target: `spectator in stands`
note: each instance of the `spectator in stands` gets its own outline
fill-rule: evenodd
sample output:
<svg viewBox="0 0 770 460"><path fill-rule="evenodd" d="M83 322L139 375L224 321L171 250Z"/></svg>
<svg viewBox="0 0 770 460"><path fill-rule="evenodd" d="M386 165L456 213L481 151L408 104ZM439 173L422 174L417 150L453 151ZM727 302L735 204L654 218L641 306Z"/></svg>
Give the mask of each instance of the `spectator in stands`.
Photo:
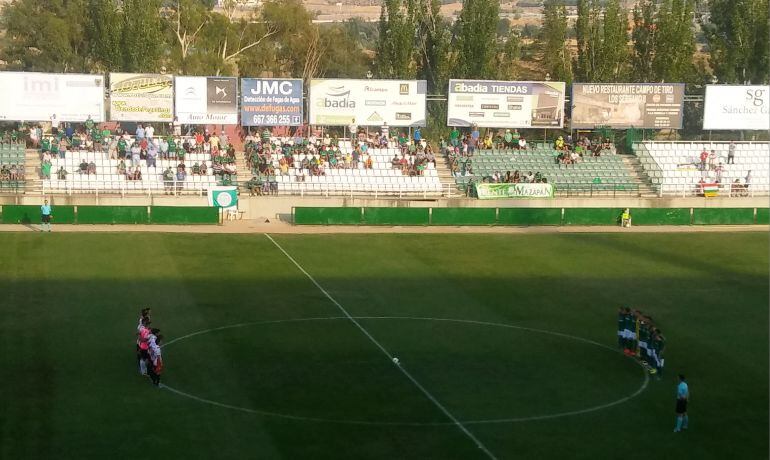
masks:
<svg viewBox="0 0 770 460"><path fill-rule="evenodd" d="M158 153L157 147L154 142L150 142L148 146L147 153L147 159L146 161L147 167L151 167L156 168L156 160Z"/></svg>
<svg viewBox="0 0 770 460"><path fill-rule="evenodd" d="M706 166L707 160L709 156L709 152L704 149L701 153L700 156L700 170L702 171L706 171Z"/></svg>
<svg viewBox="0 0 770 460"><path fill-rule="evenodd" d="M128 144L127 140L123 137L121 136L117 142L117 148L118 156L121 158L128 158Z"/></svg>
<svg viewBox="0 0 770 460"><path fill-rule="evenodd" d="M200 166L198 162L195 162L192 168L192 175L200 175Z"/></svg>
<svg viewBox="0 0 770 460"><path fill-rule="evenodd" d="M734 160L735 154L736 146L734 141L731 141L728 148L728 153L727 164L735 164Z"/></svg>
<svg viewBox="0 0 770 460"><path fill-rule="evenodd" d="M714 170L716 169L717 163L717 155L715 151L716 150L711 150L710 154L709 155L709 169L713 171Z"/></svg>
<svg viewBox="0 0 770 460"><path fill-rule="evenodd" d="M524 137L520 137L518 140L518 149L522 150L526 150L528 147L528 145L526 140Z"/></svg>
<svg viewBox="0 0 770 460"><path fill-rule="evenodd" d="M60 124L55 113L53 114L52 114L50 119L51 121L51 132L54 136L58 134Z"/></svg>
<svg viewBox="0 0 770 460"><path fill-rule="evenodd" d="M524 178L524 182L528 183L532 183L534 180L534 174L530 170Z"/></svg>
<svg viewBox="0 0 770 460"><path fill-rule="evenodd" d="M154 128L153 126L148 124L145 128L145 138L151 141L154 139Z"/></svg>
<svg viewBox="0 0 770 460"><path fill-rule="evenodd" d="M67 172L62 165L59 170L57 172L57 179L60 180L66 180Z"/></svg>
<svg viewBox="0 0 770 460"><path fill-rule="evenodd" d="M135 138L136 136L137 141L139 141L145 138L145 130L142 124L140 122L137 126L135 133Z"/></svg>
<svg viewBox="0 0 770 460"><path fill-rule="evenodd" d="M205 161L201 163L200 168L200 175L204 175L203 176L207 175L207 165Z"/></svg>
<svg viewBox="0 0 770 460"><path fill-rule="evenodd" d="M422 140L421 129L420 127L417 127L414 132L414 136L413 134L415 144L419 144Z"/></svg>
<svg viewBox="0 0 770 460"><path fill-rule="evenodd" d="M174 189L174 174L170 166L163 172L164 188L165 194L173 193Z"/></svg>
<svg viewBox="0 0 770 460"><path fill-rule="evenodd" d="M460 133L457 127L453 127L452 131L450 133L449 138L450 144L454 147L458 147L460 144Z"/></svg>
<svg viewBox="0 0 770 460"><path fill-rule="evenodd" d="M16 164L12 164L9 170L9 177L11 181L16 181L21 180L21 176L20 171ZM50 179L50 162L48 162L47 176L45 175L46 173L45 169L43 169L44 178Z"/></svg>
<svg viewBox="0 0 770 460"><path fill-rule="evenodd" d="M559 151L564 151L566 147L565 142L562 136L558 136L554 144L554 148Z"/></svg>
<svg viewBox="0 0 770 460"><path fill-rule="evenodd" d="M82 159L80 164L79 165L79 173L82 175L87 175L88 173L88 164L85 159Z"/></svg>
<svg viewBox="0 0 770 460"><path fill-rule="evenodd" d="M384 122L381 128L380 135L381 133L381 146L386 147L388 143L389 139L389 128L387 122ZM384 143L383 141L382 139L384 139Z"/></svg>
<svg viewBox="0 0 770 460"><path fill-rule="evenodd" d="M138 143L134 143L131 147L131 166L134 167L139 166L141 159L141 155L142 149Z"/></svg>
<svg viewBox="0 0 770 460"><path fill-rule="evenodd" d="M521 175L519 170L515 170L512 180L513 183L520 183L521 181Z"/></svg>
<svg viewBox="0 0 770 460"><path fill-rule="evenodd" d="M262 195L261 187L262 185L260 180L256 176L252 176L251 180L246 183L247 190L249 191L250 196Z"/></svg>
<svg viewBox="0 0 770 460"><path fill-rule="evenodd" d="M88 165L87 174L96 174L96 165L94 161L91 161Z"/></svg>
<svg viewBox="0 0 770 460"><path fill-rule="evenodd" d="M744 188L747 193L748 191L751 183L752 175L752 170L748 170L746 177L745 175L744 184Z"/></svg>

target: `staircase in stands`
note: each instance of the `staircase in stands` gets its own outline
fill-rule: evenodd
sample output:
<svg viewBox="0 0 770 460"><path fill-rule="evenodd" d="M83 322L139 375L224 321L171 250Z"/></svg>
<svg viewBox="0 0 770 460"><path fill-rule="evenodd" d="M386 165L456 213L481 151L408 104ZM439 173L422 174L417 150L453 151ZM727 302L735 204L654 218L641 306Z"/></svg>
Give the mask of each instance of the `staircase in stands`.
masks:
<svg viewBox="0 0 770 460"><path fill-rule="evenodd" d="M40 152L36 149L25 149L25 163L24 167L25 171L25 182L24 193L28 195L37 195L42 193L42 180L40 177L41 172L40 163ZM55 171L51 171L51 174L55 174Z"/></svg>
<svg viewBox="0 0 770 460"><path fill-rule="evenodd" d="M634 155L621 155L622 160L624 165L629 172L634 183L638 184L639 190L639 196L645 198L650 198L658 196L655 190L652 186L652 183L650 179L647 175L638 158Z"/></svg>

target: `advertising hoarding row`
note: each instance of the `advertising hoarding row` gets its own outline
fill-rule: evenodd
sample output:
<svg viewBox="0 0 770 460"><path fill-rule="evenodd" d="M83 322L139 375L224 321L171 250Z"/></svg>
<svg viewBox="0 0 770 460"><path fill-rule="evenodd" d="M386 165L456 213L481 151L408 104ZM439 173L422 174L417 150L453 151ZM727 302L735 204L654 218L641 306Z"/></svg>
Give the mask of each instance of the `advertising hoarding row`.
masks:
<svg viewBox="0 0 770 460"><path fill-rule="evenodd" d="M566 83L562 82L518 82L475 80L450 80L448 90L447 125L463 127L474 125L481 127L506 128L563 127L563 113Z"/></svg>
<svg viewBox="0 0 770 460"><path fill-rule="evenodd" d="M361 126L379 126L384 123L396 127L417 127L426 125L426 104L427 82L423 80L416 81L398 80L357 80L335 79L313 79L310 84L309 93L309 123L316 125L327 125L346 126L351 124Z"/></svg>
<svg viewBox="0 0 770 460"><path fill-rule="evenodd" d="M671 84L663 83L598 84L576 83L572 87L572 114L571 127L575 129L589 129L606 126L620 128L682 129L682 111L685 85L678 83Z"/></svg>
<svg viewBox="0 0 770 460"><path fill-rule="evenodd" d="M161 74L111 73L109 77L110 121L171 122L175 116L184 124L239 124L246 126L298 126L304 123L303 83L301 79L241 78L240 109L237 79L232 77L175 77ZM564 128L564 106L566 86L563 82L516 82L481 80L449 80L447 125L505 128ZM310 124L376 126L386 123L395 127L425 126L426 81L313 79L310 86L308 105ZM663 83L607 84L575 83L572 88L572 128L582 129L606 126L616 128L681 129L684 85ZM81 122L90 117L98 122L105 121L104 80L102 75L40 73L36 72L0 72L0 120L45 121L55 114L59 121ZM708 85L706 89L703 130L765 130L770 128L770 85Z"/></svg>
<svg viewBox="0 0 770 460"><path fill-rule="evenodd" d="M54 114L59 122L84 122L89 116L96 122L104 122L104 77L100 75L39 73L35 72L0 72L0 120L31 121L49 121Z"/></svg>
<svg viewBox="0 0 770 460"><path fill-rule="evenodd" d="M770 130L770 86L732 85L708 85L706 88L704 109L703 130Z"/></svg>

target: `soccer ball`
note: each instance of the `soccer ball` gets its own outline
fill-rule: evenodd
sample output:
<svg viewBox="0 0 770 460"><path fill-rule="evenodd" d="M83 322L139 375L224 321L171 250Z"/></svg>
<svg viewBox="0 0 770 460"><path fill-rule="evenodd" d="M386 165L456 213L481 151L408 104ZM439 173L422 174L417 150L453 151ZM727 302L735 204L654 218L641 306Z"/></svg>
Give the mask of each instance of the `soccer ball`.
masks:
<svg viewBox="0 0 770 460"><path fill-rule="evenodd" d="M394 364L399 364L399 359L395 357L392 360Z"/></svg>

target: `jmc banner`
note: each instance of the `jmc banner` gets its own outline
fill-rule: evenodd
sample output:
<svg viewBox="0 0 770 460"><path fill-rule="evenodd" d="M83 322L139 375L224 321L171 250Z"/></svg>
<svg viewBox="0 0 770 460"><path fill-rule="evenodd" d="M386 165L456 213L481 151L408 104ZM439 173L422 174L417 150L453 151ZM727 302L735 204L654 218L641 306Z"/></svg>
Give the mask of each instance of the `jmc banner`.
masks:
<svg viewBox="0 0 770 460"><path fill-rule="evenodd" d="M237 97L237 79L233 77L175 77L175 93L176 115L179 123L190 124L238 124Z"/></svg>
<svg viewBox="0 0 770 460"><path fill-rule="evenodd" d="M575 83L572 87L572 128L577 129L593 128L606 126L617 128L682 129L682 107L684 96L684 84L678 83L670 84L660 83L614 84L597 84Z"/></svg>
<svg viewBox="0 0 770 460"><path fill-rule="evenodd" d="M708 85L706 89L703 125L703 130L770 130L770 86L713 85Z"/></svg>
<svg viewBox="0 0 770 460"><path fill-rule="evenodd" d="M47 121L55 114L58 121L84 122L89 116L96 122L104 122L104 77L100 75L70 74L56 74L29 72L0 72L0 120L21 121Z"/></svg>
<svg viewBox="0 0 770 460"><path fill-rule="evenodd" d="M563 111L565 100L565 82L522 82L463 80L449 80L447 126L470 126L475 124L481 127L504 128L563 127Z"/></svg>
<svg viewBox="0 0 770 460"><path fill-rule="evenodd" d="M544 183L477 183L475 186L477 197L481 199L521 198L553 198L554 194L554 190L552 184Z"/></svg>
<svg viewBox="0 0 770 460"><path fill-rule="evenodd" d="M162 121L169 122L173 120L173 77L169 75L155 74L120 73L110 73L110 120L117 121L145 122L154 121Z"/></svg>
<svg viewBox="0 0 770 460"><path fill-rule="evenodd" d="M241 78L241 125L246 126L300 126L303 122L303 81L299 79L269 79Z"/></svg>
<svg viewBox="0 0 770 460"><path fill-rule="evenodd" d="M353 124L361 126L379 126L386 122L389 126L408 127L426 126L426 96L427 86L426 81L375 80L314 79L310 82L309 100L309 123L316 125L331 125L344 126Z"/></svg>

